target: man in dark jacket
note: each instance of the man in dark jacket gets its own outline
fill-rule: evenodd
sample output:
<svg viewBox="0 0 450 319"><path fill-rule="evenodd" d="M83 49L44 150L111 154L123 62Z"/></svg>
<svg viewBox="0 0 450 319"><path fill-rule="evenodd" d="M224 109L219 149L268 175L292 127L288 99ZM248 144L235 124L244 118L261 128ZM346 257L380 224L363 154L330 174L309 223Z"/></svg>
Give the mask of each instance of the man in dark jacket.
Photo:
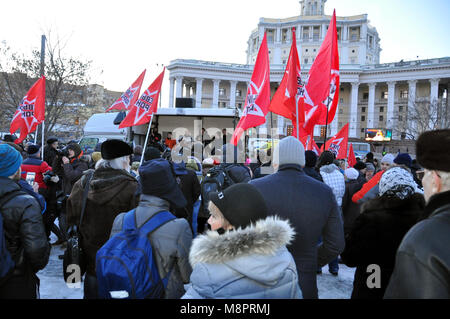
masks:
<svg viewBox="0 0 450 319"><path fill-rule="evenodd" d="M445 130L428 131L420 135L416 143L416 157L419 164L425 168L422 179L425 198L427 202L425 209L425 219L415 225L404 237L397 251L394 271L383 298L392 299L450 299L450 256L448 246L450 242L450 129Z"/></svg>
<svg viewBox="0 0 450 319"><path fill-rule="evenodd" d="M234 184L235 183L248 183L251 179L250 172L248 168L244 166L244 160L242 156L243 154L238 147L231 144L225 144L222 148L222 161L219 167L227 170L228 173Z"/></svg>
<svg viewBox="0 0 450 319"><path fill-rule="evenodd" d="M289 219L296 231L296 237L294 241L288 248L294 257L299 275L299 282L304 298L311 299L317 299L318 295L316 279L318 267L322 267L337 257L344 250L344 237L342 221L335 197L330 187L306 175L302 168L305 164L305 152L302 143L293 137L286 137L279 142L275 149L273 156L274 167L277 173L249 182L261 192L269 207L270 214ZM322 235L323 243L317 246L318 241Z"/></svg>
<svg viewBox="0 0 450 319"><path fill-rule="evenodd" d="M7 144L0 144L0 200L1 204L0 211L2 215L4 226L2 231L4 232L6 241L6 248L9 252L15 264L13 271L4 281L0 287L0 299L34 299L39 297L38 292L39 279L35 274L47 265L50 252L50 246L48 242L41 214L41 210L38 203L32 196L18 192L22 189L17 183L20 179L21 171L20 166L22 162L21 154Z"/></svg>
<svg viewBox="0 0 450 319"><path fill-rule="evenodd" d="M360 214L360 208L361 204L352 202L352 196L361 189L364 183L358 181L359 172L353 168L349 168L344 171L344 175L346 180L345 185L345 191L344 195L342 199L342 208L344 227L344 234L347 235L350 231L352 227L354 221Z"/></svg>
<svg viewBox="0 0 450 319"><path fill-rule="evenodd" d="M44 148L44 160L49 166L53 165L53 163L58 154L57 147L58 149L58 139L54 137L52 137L46 140L47 145Z"/></svg>
<svg viewBox="0 0 450 319"><path fill-rule="evenodd" d="M307 175L321 182L323 182L322 176L317 172L315 168L317 161L317 156L315 152L310 150L306 151L305 152L305 166L303 170Z"/></svg>
<svg viewBox="0 0 450 319"><path fill-rule="evenodd" d="M88 178L92 176L89 186L89 190L86 203L85 213L80 227L82 242L82 247L86 255L86 276L84 284L84 299L97 299L97 284L95 266L96 253L108 240L114 219L119 213L129 211L137 206L138 200L135 195L138 184L135 178L128 172L130 168L129 157L133 152L132 148L125 142L118 140L108 140L103 142L101 147L102 159L97 163L95 173L91 170L87 171L80 180L75 183L71 194L67 201L67 221L69 226L79 225L83 194Z"/></svg>

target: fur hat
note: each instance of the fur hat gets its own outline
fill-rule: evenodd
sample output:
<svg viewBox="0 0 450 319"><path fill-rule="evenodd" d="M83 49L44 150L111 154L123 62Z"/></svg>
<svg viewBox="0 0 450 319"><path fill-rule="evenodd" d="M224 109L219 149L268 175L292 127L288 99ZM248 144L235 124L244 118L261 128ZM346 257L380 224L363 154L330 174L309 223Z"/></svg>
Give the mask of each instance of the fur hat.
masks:
<svg viewBox="0 0 450 319"><path fill-rule="evenodd" d="M0 177L8 177L14 175L22 164L22 157L20 153L8 144L0 144Z"/></svg>
<svg viewBox="0 0 450 319"><path fill-rule="evenodd" d="M74 151L75 155L74 157L76 158L80 155L82 151L80 146L76 143L71 143L66 147L69 151L69 149Z"/></svg>
<svg viewBox="0 0 450 319"><path fill-rule="evenodd" d="M394 160L394 162L395 164L404 165L411 168L412 160L409 154L405 153L399 153Z"/></svg>
<svg viewBox="0 0 450 319"><path fill-rule="evenodd" d="M305 166L305 150L303 144L296 138L292 136L288 136L280 140L276 146L273 155L273 163L280 166L286 164L296 164L301 166Z"/></svg>
<svg viewBox="0 0 450 319"><path fill-rule="evenodd" d="M53 144L53 143L58 141L59 140L55 137L51 137L47 139L46 143L49 145Z"/></svg>
<svg viewBox="0 0 450 319"><path fill-rule="evenodd" d="M450 129L445 129L443 130L437 130L424 132L419 137L416 143L416 155L418 163L423 167L430 170L437 170L446 172L450 172Z"/></svg>
<svg viewBox="0 0 450 319"><path fill-rule="evenodd" d="M101 154L100 152L93 152L91 155L92 160L96 163L101 159L102 159Z"/></svg>
<svg viewBox="0 0 450 319"><path fill-rule="evenodd" d="M365 163L361 161L357 161L357 163L352 167L359 171L360 170L364 169L366 168L366 164Z"/></svg>
<svg viewBox="0 0 450 319"><path fill-rule="evenodd" d="M101 148L101 152L102 158L106 160L110 160L133 154L133 150L131 146L129 146L126 142L116 139L111 139L102 143Z"/></svg>
<svg viewBox="0 0 450 319"><path fill-rule="evenodd" d="M145 150L144 157L144 161L149 161L154 159L161 158L161 154L159 150L157 148L150 146Z"/></svg>
<svg viewBox="0 0 450 319"><path fill-rule="evenodd" d="M227 221L235 228L244 228L252 223L254 223L258 220L267 218L268 209L263 197L256 187L250 184L244 183L239 183L231 186L220 192L214 192L210 193L209 198L219 209Z"/></svg>

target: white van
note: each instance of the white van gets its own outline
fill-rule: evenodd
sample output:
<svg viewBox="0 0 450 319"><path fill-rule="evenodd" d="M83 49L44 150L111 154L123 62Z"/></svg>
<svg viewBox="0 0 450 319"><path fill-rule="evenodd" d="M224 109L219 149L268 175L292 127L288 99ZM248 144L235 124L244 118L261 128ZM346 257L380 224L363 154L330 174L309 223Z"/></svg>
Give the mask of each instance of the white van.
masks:
<svg viewBox="0 0 450 319"><path fill-rule="evenodd" d="M98 143L102 143L108 139L115 139L126 140L127 136L127 129L119 129L118 126L114 124L114 119L117 117L118 113L98 113L91 116L87 122L83 130L83 136L79 143L83 151L84 150L91 149L93 150Z"/></svg>

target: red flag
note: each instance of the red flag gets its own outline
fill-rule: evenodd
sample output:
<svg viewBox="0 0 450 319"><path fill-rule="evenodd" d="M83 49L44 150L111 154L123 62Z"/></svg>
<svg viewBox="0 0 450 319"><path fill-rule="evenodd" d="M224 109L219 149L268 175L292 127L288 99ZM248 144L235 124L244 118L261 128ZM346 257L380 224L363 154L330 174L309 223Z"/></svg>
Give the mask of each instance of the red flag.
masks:
<svg viewBox="0 0 450 319"><path fill-rule="evenodd" d="M249 128L258 126L267 122L265 117L268 112L270 101L270 76L269 59L266 35L265 34L259 50L251 80L248 89L243 114L233 134L232 143L236 146L243 132Z"/></svg>
<svg viewBox="0 0 450 319"><path fill-rule="evenodd" d="M351 143L350 145L348 159L348 166L351 167L352 167L357 163L353 148L353 146Z"/></svg>
<svg viewBox="0 0 450 319"><path fill-rule="evenodd" d="M106 110L106 112L113 110L126 110L130 109L130 107L134 105L138 97L139 97L140 91L142 84L146 71L146 69L144 69L144 70L141 74L135 81L127 90L127 91L122 94L120 98L115 101L111 106L111 107Z"/></svg>
<svg viewBox="0 0 450 319"><path fill-rule="evenodd" d="M45 78L43 75L39 80L35 82L22 100L18 108L13 117L10 128L10 133L13 134L20 128L20 137L13 142L17 144L21 143L26 137L30 133L34 132L38 124L40 124L45 118Z"/></svg>
<svg viewBox="0 0 450 319"><path fill-rule="evenodd" d="M321 153L321 152L319 148L315 142L313 136L311 135L307 145L306 148L306 150L311 150L315 152L318 157Z"/></svg>
<svg viewBox="0 0 450 319"><path fill-rule="evenodd" d="M326 35L324 40L309 72L309 77L308 82L305 87L303 109L305 116L305 122L302 124L306 132L313 132L315 124L324 125L329 124L333 121L336 111L339 98L339 85L340 81L339 72L339 59L335 10ZM327 118L327 108L328 110L328 121Z"/></svg>
<svg viewBox="0 0 450 319"><path fill-rule="evenodd" d="M334 153L336 157L336 159L343 159L347 158L348 135L349 133L349 123L347 123L337 134L327 141L325 145L325 149L330 151Z"/></svg>
<svg viewBox="0 0 450 319"><path fill-rule="evenodd" d="M301 81L300 65L296 43L295 27L292 30L292 43L289 56L284 75L279 87L275 93L270 104L269 109L272 112L278 114L295 122L296 121L297 105L303 97L303 84ZM304 122L304 114L300 113L299 116L299 123Z"/></svg>
<svg viewBox="0 0 450 319"><path fill-rule="evenodd" d="M136 103L132 105L129 112L125 118L119 126L120 129L125 127L136 126L148 123L150 121L152 114L156 112L158 103L159 95L161 88L163 80L165 69L165 67L161 73L148 88L136 102Z"/></svg>

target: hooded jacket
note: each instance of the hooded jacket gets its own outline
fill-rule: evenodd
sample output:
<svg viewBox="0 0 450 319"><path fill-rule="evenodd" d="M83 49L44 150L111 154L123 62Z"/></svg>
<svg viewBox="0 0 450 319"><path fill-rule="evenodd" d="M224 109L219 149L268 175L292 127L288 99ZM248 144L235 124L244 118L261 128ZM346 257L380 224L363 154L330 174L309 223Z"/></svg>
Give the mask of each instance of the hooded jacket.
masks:
<svg viewBox="0 0 450 319"><path fill-rule="evenodd" d="M192 270L188 260L189 250L191 246L192 238L192 232L188 222L184 219L178 218L167 223L158 228L149 235L160 277L163 278L171 271L165 292L165 299L178 299L184 294L183 284L188 283ZM136 221L137 227L140 227L155 214L161 211L168 211L170 205L168 201L155 196L141 194L139 205L136 209ZM110 238L122 231L123 225L123 221L125 214L121 214L116 217L114 222Z"/></svg>
<svg viewBox="0 0 450 319"><path fill-rule="evenodd" d="M325 184L327 184L332 190L339 208L342 206L342 199L344 195L345 191L345 180L344 176L340 171L338 167L334 164L325 165L320 168L320 174Z"/></svg>
<svg viewBox="0 0 450 319"><path fill-rule="evenodd" d="M110 168L100 168L94 171L87 198L85 212L80 229L82 240L82 246L86 254L87 260L87 273L95 277L95 260L97 251L103 246L108 239L113 222L116 216L122 212L129 211L137 206L137 198L134 196L137 188L137 183L136 179L124 170L118 170ZM67 222L69 227L72 225L78 225L80 219L81 209L84 187L86 184L88 174L92 174L92 170L88 170L74 186L71 194L67 201Z"/></svg>
<svg viewBox="0 0 450 319"><path fill-rule="evenodd" d="M221 299L229 299L233 298L246 299L278 299L303 298L298 283L298 276L294 260L286 247L293 239L295 232L288 222L281 220L276 217L271 216L245 228L229 231L221 235L214 231L210 231L195 238L192 245L189 257L193 270L190 283L186 287L186 293L182 299L216 298Z"/></svg>
<svg viewBox="0 0 450 319"><path fill-rule="evenodd" d="M23 194L14 197L4 204L0 209L3 219L6 242L6 247L15 263L15 267L13 273L13 277L21 277L25 280L36 273L47 265L50 252L50 245L48 242L39 204L32 196ZM0 198L4 197L13 192L22 190L19 184L8 178L0 177Z"/></svg>

